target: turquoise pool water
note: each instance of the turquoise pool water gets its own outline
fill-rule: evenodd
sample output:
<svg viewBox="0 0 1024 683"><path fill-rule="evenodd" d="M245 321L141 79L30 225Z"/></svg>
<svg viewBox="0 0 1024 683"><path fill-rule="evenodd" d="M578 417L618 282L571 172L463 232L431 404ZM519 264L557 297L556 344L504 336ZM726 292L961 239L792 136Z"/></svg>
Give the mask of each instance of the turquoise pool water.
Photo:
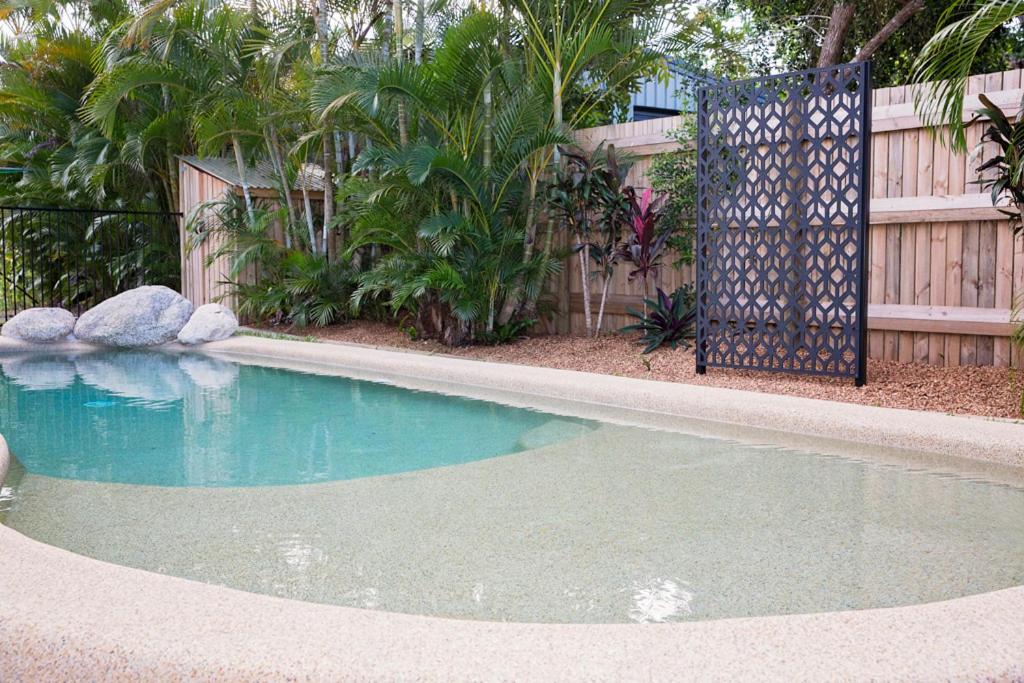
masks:
<svg viewBox="0 0 1024 683"><path fill-rule="evenodd" d="M32 474L98 482L195 487L230 487L298 484L358 478L458 464L513 453L548 442L572 438L592 428L587 422L481 401L397 388L386 384L231 363L199 355L176 355L152 351L100 352L77 357L41 356L4 361L0 374L0 430L25 469Z"/></svg>

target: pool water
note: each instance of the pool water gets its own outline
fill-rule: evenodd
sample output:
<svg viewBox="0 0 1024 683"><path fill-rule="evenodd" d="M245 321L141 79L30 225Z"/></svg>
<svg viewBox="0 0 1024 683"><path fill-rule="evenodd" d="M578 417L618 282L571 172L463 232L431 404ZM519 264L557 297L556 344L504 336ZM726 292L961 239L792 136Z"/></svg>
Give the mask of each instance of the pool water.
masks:
<svg viewBox="0 0 1024 683"><path fill-rule="evenodd" d="M684 433L627 426L575 419L370 382L233 364L200 356L105 354L73 360L37 357L35 366L5 360L0 385L0 431L10 439L16 461L0 495L0 521L37 540L105 561L281 597L373 609L474 619L572 623L657 622L899 606L952 598L1024 584L1024 489L1014 477L997 479L922 458L884 459L868 449L842 456Z"/></svg>
<svg viewBox="0 0 1024 683"><path fill-rule="evenodd" d="M522 451L525 443L536 446L540 427L552 439L572 438L593 427L588 423L490 403L403 389L379 383L296 373L258 366L234 364L202 356L132 351L87 354L72 360L52 355L5 362L0 387L4 400L0 413L0 429L23 465L32 474L104 482L169 486L260 486L310 483L382 475L462 463Z"/></svg>

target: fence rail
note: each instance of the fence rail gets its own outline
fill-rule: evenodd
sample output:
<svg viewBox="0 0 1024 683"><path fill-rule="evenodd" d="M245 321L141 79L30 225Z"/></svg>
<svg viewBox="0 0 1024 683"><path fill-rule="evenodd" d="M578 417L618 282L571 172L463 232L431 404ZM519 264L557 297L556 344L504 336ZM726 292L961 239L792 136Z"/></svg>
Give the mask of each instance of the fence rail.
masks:
<svg viewBox="0 0 1024 683"><path fill-rule="evenodd" d="M162 212L46 207L0 206L0 280L3 286L0 322L25 309L40 306L59 306L77 313L113 295L142 284L163 284L177 289L180 285L179 226L180 214Z"/></svg>
<svg viewBox="0 0 1024 683"><path fill-rule="evenodd" d="M990 147L975 148L987 123L975 120L966 128L970 154L955 153L923 127L913 110L910 87L875 89L872 116L872 146L868 324L870 357L945 365L1021 365L1018 351L1010 342L1014 300L1024 293L1024 238L1016 235L977 184L976 168L994 153ZM655 154L680 149L668 132L683 125L677 117L580 130L575 138L586 149L605 142L639 157L627 181L641 187L649 184L645 176ZM964 120L971 120L980 93L1012 110L1019 106L1024 88L1024 70L1016 70L972 77L969 81ZM581 297L577 259L570 259L556 295L566 323L560 331L582 332L582 309L575 304ZM615 329L631 321L619 311L640 302L639 284L628 282L625 268L620 268L611 283L612 311L605 329ZM662 285L667 291L693 280L693 268L664 269Z"/></svg>

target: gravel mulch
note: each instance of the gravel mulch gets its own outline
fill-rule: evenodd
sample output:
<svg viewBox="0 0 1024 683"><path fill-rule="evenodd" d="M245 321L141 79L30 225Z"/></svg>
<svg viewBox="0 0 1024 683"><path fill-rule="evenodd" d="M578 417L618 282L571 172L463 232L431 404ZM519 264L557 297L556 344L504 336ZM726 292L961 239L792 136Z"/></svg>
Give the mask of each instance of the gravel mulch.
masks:
<svg viewBox="0 0 1024 683"><path fill-rule="evenodd" d="M394 326L379 322L357 321L321 329L264 328L272 332L314 337L325 341L354 343L419 351L492 361L566 369L638 378L740 389L765 393L783 394L879 406L1004 418L1020 418L1020 395L1024 386L1020 372L1003 368L963 366L947 368L870 359L868 386L858 389L849 381L749 371L729 371L710 369L705 376L695 375L693 352L684 350L659 350L644 357L634 337L610 333L597 339L545 336L531 337L508 345L449 348L432 341L413 341Z"/></svg>

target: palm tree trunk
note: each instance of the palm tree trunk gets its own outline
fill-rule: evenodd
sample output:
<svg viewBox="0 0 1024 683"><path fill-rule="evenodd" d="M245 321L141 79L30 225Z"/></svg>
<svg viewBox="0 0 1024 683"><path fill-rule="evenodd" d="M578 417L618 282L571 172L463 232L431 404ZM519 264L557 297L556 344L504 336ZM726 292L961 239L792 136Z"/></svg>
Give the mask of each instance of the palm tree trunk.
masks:
<svg viewBox="0 0 1024 683"><path fill-rule="evenodd" d="M308 236L310 243L310 252L314 254L318 252L315 228L312 213L312 205L306 177L304 170L300 171L302 197L303 195L304 210L308 232Z"/></svg>
<svg viewBox="0 0 1024 683"><path fill-rule="evenodd" d="M403 15L402 0L393 0L392 4L393 10L393 21L394 33L393 38L395 42L395 57L398 64L402 64L403 60L403 36L404 32L403 25ZM408 127L406 116L405 104L400 95L397 103L398 113L399 142L404 147L408 145Z"/></svg>
<svg viewBox="0 0 1024 683"><path fill-rule="evenodd" d="M417 10L415 26L415 35L414 58L416 66L422 64L422 57L424 42L424 25L425 15L424 0L417 0Z"/></svg>
<svg viewBox="0 0 1024 683"><path fill-rule="evenodd" d="M249 185L247 181L246 166L241 146L239 141L237 135L232 135L232 145L234 152L237 170L242 188L244 200L250 227L255 227L255 217L254 208Z"/></svg>
<svg viewBox="0 0 1024 683"><path fill-rule="evenodd" d="M577 251L580 264L585 323L586 337L593 337L589 273L589 245L583 244L581 249ZM581 245L581 239L577 235L577 245Z"/></svg>
<svg viewBox="0 0 1024 683"><path fill-rule="evenodd" d="M599 336L602 330L604 316L611 276L605 271L602 276L602 291L596 327L596 335Z"/></svg>
<svg viewBox="0 0 1024 683"><path fill-rule="evenodd" d="M328 249L328 234L329 226L333 220L334 185L332 167L333 159L332 136L326 127L323 132L323 173L324 191L323 200L324 214L322 234L322 253L329 258ZM328 13L326 0L319 0L317 29L321 60L322 65L326 66L329 56ZM307 210L307 216L311 216L311 212Z"/></svg>
<svg viewBox="0 0 1024 683"><path fill-rule="evenodd" d="M323 162L323 211L322 242L322 254L328 257L329 243L328 237L329 229L334 217L334 185L332 163L332 137L325 131L324 137Z"/></svg>
<svg viewBox="0 0 1024 683"><path fill-rule="evenodd" d="M539 171L531 166L528 171L529 177L527 208L524 236L522 264L527 265L533 257L537 228L535 224L536 216L536 195L539 179ZM507 324L520 309L530 307L531 302L524 301L525 289L521 274L507 296L498 320L499 324Z"/></svg>
<svg viewBox="0 0 1024 683"><path fill-rule="evenodd" d="M291 232L296 222L296 214L291 192L291 188L285 172L279 146L278 138L274 126L270 125L267 129L266 142L272 162L281 182L281 190L288 216L288 224L284 230L285 246L290 249L292 245L292 237Z"/></svg>
<svg viewBox="0 0 1024 683"><path fill-rule="evenodd" d="M167 187L169 195L168 199L171 203L169 207L169 211L176 212L180 210L179 179L179 172L175 157L172 152L168 152L166 156L166 161L168 177Z"/></svg>

